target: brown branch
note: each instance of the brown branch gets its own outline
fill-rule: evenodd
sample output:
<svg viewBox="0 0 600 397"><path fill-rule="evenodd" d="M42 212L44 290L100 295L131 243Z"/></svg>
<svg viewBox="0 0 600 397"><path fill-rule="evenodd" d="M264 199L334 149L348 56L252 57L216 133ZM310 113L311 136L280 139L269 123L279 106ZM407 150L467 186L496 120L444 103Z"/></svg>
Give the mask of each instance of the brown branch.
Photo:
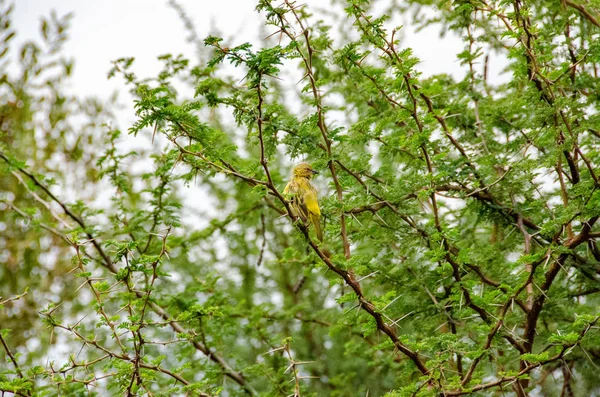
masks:
<svg viewBox="0 0 600 397"><path fill-rule="evenodd" d="M268 162L265 153L265 149L263 133L262 105L263 103L262 86L262 74L263 73L259 72L258 82L256 86L258 100L257 109L258 114L257 119L260 147L260 162L265 172L268 181L268 185L272 186L274 185L268 166Z"/></svg>
<svg viewBox="0 0 600 397"><path fill-rule="evenodd" d="M563 265L569 255L568 253L563 253L552 264L546 273L544 282L540 288L542 293L534 300L528 313L524 329L524 337L525 341L524 346L527 352L531 352L536 334L536 330L537 322L545 301L547 297L546 293L550 288L553 282ZM599 217L595 216L583 225L581 232L576 236L563 244L567 249L572 250L589 239L590 230ZM536 270L534 269L531 274Z"/></svg>
<svg viewBox="0 0 600 397"><path fill-rule="evenodd" d="M280 201L286 209L289 218L304 236L312 249L323 261L330 269L343 278L346 284L350 286L357 296L359 302L359 306L375 319L378 329L389 337L392 341L396 349L408 356L414 362L416 366L422 374L428 374L429 370L425 365L417 352L415 352L401 342L393 328L384 322L382 314L378 312L375 306L364 296L359 283L351 272L345 270L335 265L330 259L309 236L307 227L294 216L288 203L271 180L266 182L256 181L266 186L270 193ZM228 175L231 175L246 181L254 180L238 172L233 172L215 164L214 166L222 172ZM160 308L154 309L164 320L168 321L177 332L183 332L179 324L171 320L166 313L161 314ZM212 358L210 351L204 346L200 344L197 348ZM201 154L185 151L196 156ZM170 140L182 150L178 143ZM199 342L194 342L195 345Z"/></svg>
<svg viewBox="0 0 600 397"><path fill-rule="evenodd" d="M2 344L14 367L16 371L19 378L23 378L23 374L17 361L15 356L12 353L4 339L2 335L0 333L0 341Z"/></svg>
<svg viewBox="0 0 600 397"><path fill-rule="evenodd" d="M473 360L461 383L464 387L470 381L475 370L486 351L490 348L493 338L502 326L504 322L504 318L507 313L509 308L523 290L525 290L533 281L535 269L551 255L551 251L548 251L545 256L532 263L529 263L525 266L531 269L528 277L525 281L506 301L503 306L498 320L489 333L486 339L486 342L483 348L484 351ZM524 345L516 343L514 345L521 354L528 352ZM529 314L526 308L524 313Z"/></svg>
<svg viewBox="0 0 600 397"><path fill-rule="evenodd" d="M56 325L57 327L73 334L82 341L83 341L84 345L90 345L105 353L106 355L90 362L83 364L78 364L73 361L70 367L66 368L61 368L60 373L63 374L72 370L78 367L83 367L87 368L94 363L99 362L109 357L118 359L125 362L129 362L133 360L125 353L119 354L111 351L104 347L95 339L92 340L85 337L72 326ZM180 375L157 365L151 365L146 363L140 362L139 367L151 370L165 374L185 385L192 384ZM202 397L210 397L209 394L198 391ZM89 381L83 381L89 383L91 383L100 378L96 378ZM112 376L117 375L115 374L117 373L109 375Z"/></svg>
<svg viewBox="0 0 600 397"><path fill-rule="evenodd" d="M440 185L435 188L439 191L457 191L466 193L466 196L475 198L487 204L492 204L494 208L501 209L503 214L512 219L516 225L520 217L524 225L535 231L541 230L541 227L539 226L530 219L524 216L513 208L509 207L484 190L479 189L473 190L462 186L446 184L448 185Z"/></svg>
<svg viewBox="0 0 600 397"><path fill-rule="evenodd" d="M148 250L155 233L154 234L155 229L158 224L159 213L162 209L163 201L163 195L165 192L165 188L168 183L168 179L161 176L161 182L158 187L159 193L158 197L158 201L155 209L153 212L153 221L148 233L148 238L144 248L140 251L145 254Z"/></svg>
<svg viewBox="0 0 600 397"><path fill-rule="evenodd" d="M346 167L340 162L338 162L344 171L355 178L371 196L381 201L374 204L360 207L349 210L348 213L353 213L370 212L375 213L384 208L388 208L412 228L416 230L425 240L429 244L430 235L425 230L419 227L411 220L407 217L401 214L393 203L388 202L368 188L368 187L359 175ZM477 275L484 283L498 288L504 292L508 292L507 288L501 286L500 283L491 279L485 275L479 266L473 264L465 263L464 265L474 271ZM446 243L446 251L455 256L459 256L459 250L455 247L447 243L448 239L444 239ZM527 309L525 305L519 298L514 300L525 312ZM484 310L474 304L470 301L473 308L479 313L483 313L487 317ZM451 266L456 269L459 275L458 266L452 258L448 255L447 261L455 263ZM407 199L416 195L412 193L405 198ZM515 343L516 347L519 345Z"/></svg>
<svg viewBox="0 0 600 397"><path fill-rule="evenodd" d="M373 204L356 207L346 211L346 213L352 214L356 214L366 212L376 213L377 212L384 208L388 208L386 202L381 201Z"/></svg>
<svg viewBox="0 0 600 397"><path fill-rule="evenodd" d="M116 273L117 271L110 258L103 250L98 242L87 229L82 219L74 213L61 201L43 184L31 173L21 167L16 167L20 173L25 175L38 187L43 191L55 202L60 206L66 215L77 223L82 228L84 233L92 243L97 251L101 256L106 266L111 272ZM0 152L0 157L8 164L12 166L12 163L8 157L2 152Z"/></svg>
<svg viewBox="0 0 600 397"><path fill-rule="evenodd" d="M581 13L586 19L597 27L600 27L600 23L585 7L570 0L565 0L565 4L575 9Z"/></svg>
<svg viewBox="0 0 600 397"><path fill-rule="evenodd" d="M50 192L51 191L33 175L21 167L17 167L18 171L27 176L55 202L62 208L66 215L78 224L84 231L103 260L98 262L113 274L117 274L117 270L110 258L102 248L97 239L88 232L84 221L72 212L67 205ZM237 383L250 395L257 395L257 393L251 385L247 382L242 373L236 371L219 355L211 351L205 346L195 340L193 344L195 348L205 354L210 360L214 362L222 368L225 375L233 380ZM149 303L154 312L168 322L173 330L179 333L186 333L182 326L171 320L171 317L164 309L154 302ZM4 153L0 152L0 157L11 166L12 163ZM228 174L239 174L214 164ZM139 298L144 298L145 294L139 291L134 291ZM244 177L245 179L254 181L252 178Z"/></svg>
<svg viewBox="0 0 600 397"><path fill-rule="evenodd" d="M393 328L384 322L382 314L378 312L375 306L364 297L360 285L353 274L336 266L319 248L309 237L307 233L304 233L310 245L320 258L327 265L329 269L340 275L351 288L357 296L359 301L359 307L371 315L375 319L378 329L388 336L392 341L397 349L410 358L417 367L421 373L425 375L429 374L429 370L422 361L418 353L410 349L400 341Z"/></svg>
<svg viewBox="0 0 600 397"><path fill-rule="evenodd" d="M442 396L446 397L468 395L477 391L489 389L510 382L514 382L534 369L542 366L562 359L567 352L569 348L579 345L582 340L587 333L598 321L600 317L597 317L584 328L580 333L577 341L571 344L563 345L560 352L554 356L546 360L541 361L537 363L529 364L520 370L519 373L513 376L502 376L499 380L477 385L473 387L462 390L442 392Z"/></svg>
<svg viewBox="0 0 600 397"><path fill-rule="evenodd" d="M305 27L294 6L289 0L284 0L285 4L293 14L298 24L305 39L307 55L297 46L296 48L302 59L306 70L306 77L308 77L317 109L317 124L325 143L328 160L328 164L336 190L337 199L340 204L343 204L343 197L342 188L339 182L331 148L332 142L328 135L328 131L325 123L323 107L321 95L317 87L317 82L313 70L312 58L314 53L309 36L309 30ZM344 254L347 259L351 257L350 246L347 234L345 216L343 211L340 215L340 233L342 238L344 249ZM294 43L296 39L287 28L291 25L285 19L284 14L279 14L281 32L285 34Z"/></svg>

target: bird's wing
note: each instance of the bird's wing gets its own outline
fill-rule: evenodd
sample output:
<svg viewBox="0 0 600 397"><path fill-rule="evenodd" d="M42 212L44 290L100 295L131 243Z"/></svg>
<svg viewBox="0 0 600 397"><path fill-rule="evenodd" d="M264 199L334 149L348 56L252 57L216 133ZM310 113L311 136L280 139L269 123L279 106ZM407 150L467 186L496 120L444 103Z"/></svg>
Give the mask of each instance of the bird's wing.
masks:
<svg viewBox="0 0 600 397"><path fill-rule="evenodd" d="M299 184L297 180L291 180L287 185L284 190L284 195L289 196L291 207L294 212L294 215L299 216L305 223L308 218L308 211L307 207L305 203L304 195L304 191L303 187Z"/></svg>
<svg viewBox="0 0 600 397"><path fill-rule="evenodd" d="M311 184L303 195L304 199L304 203L306 207L308 212L317 216L320 216L320 210L318 202L317 193L315 188Z"/></svg>
<svg viewBox="0 0 600 397"><path fill-rule="evenodd" d="M293 180L289 182L288 183L285 187L283 191L283 193L285 196L293 194L291 192L292 188L293 190L292 183L293 185Z"/></svg>
<svg viewBox="0 0 600 397"><path fill-rule="evenodd" d="M310 182L308 188L305 192L304 197L304 201L308 212L308 216L311 222L314 226L317 237L323 243L323 237L320 222L320 210L318 202L317 192L314 186Z"/></svg>

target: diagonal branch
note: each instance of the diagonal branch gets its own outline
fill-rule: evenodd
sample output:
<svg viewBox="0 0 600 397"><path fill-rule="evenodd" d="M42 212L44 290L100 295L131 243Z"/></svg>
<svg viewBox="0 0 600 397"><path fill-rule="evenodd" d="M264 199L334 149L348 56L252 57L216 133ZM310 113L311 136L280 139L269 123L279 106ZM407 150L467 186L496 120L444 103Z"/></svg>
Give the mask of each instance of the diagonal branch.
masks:
<svg viewBox="0 0 600 397"><path fill-rule="evenodd" d="M4 153L0 152L0 158L23 174L30 178L36 186L37 186L62 208L66 215L78 224L92 243L94 247L103 260L98 262L115 275L118 271L111 259L101 246L98 239L91 235L84 221L70 210L68 206L57 197L42 183L31 173L25 170L21 167L15 167L13 163ZM242 373L233 369L221 356L213 352L200 342L194 340L193 344L195 348L203 353L212 361L221 367L225 375L233 380L237 383L250 395L257 395L257 393L244 377ZM186 331L179 324L172 320L172 317L164 309L154 302L150 302L150 306L155 313L168 322L172 329L178 333L185 333ZM146 295L140 291L134 291L138 298L144 299ZM230 175L233 172L229 171Z"/></svg>
<svg viewBox="0 0 600 397"><path fill-rule="evenodd" d="M600 28L600 23L585 7L570 0L565 0L565 4L575 9L581 13L586 19L596 26Z"/></svg>
<svg viewBox="0 0 600 397"><path fill-rule="evenodd" d="M277 198L286 209L287 215L291 221L301 232L312 249L327 266L331 270L340 276L348 286L350 286L356 295L359 302L359 307L373 317L379 330L388 336L393 343L396 349L410 358L421 373L425 375L429 374L429 370L421 359L420 355L401 342L393 328L385 322L383 316L377 309L374 304L367 299L363 293L360 284L351 272L345 270L333 263L320 247L311 239L306 226L301 222L297 222L297 218L293 214L286 199L284 198L272 181L262 182L260 183L266 186L270 193ZM225 174L247 181L251 178L237 172L228 172L221 170ZM196 153L188 152L189 155L200 156L200 153ZM175 322L170 322L173 327L180 326ZM168 315L163 319L168 320ZM186 129L181 131L187 133Z"/></svg>
<svg viewBox="0 0 600 397"><path fill-rule="evenodd" d="M337 197L339 204L343 203L343 197L342 188L339 182L331 148L332 142L328 135L328 131L325 122L323 105L321 95L317 86L317 82L313 70L312 58L314 53L309 35L309 31L304 25L295 8L288 0L283 0L294 16L299 26L304 37L308 54L305 54L297 45L297 50L303 61L305 68L307 77L309 78L310 84L317 109L317 124L325 143L328 160L328 167L330 170L335 187ZM347 232L346 228L345 213L341 211L340 218L340 231L343 243L345 256L348 260L351 255ZM280 24L280 29L292 42L296 42L295 38L291 33L288 28L290 24L285 20L284 14L279 14Z"/></svg>

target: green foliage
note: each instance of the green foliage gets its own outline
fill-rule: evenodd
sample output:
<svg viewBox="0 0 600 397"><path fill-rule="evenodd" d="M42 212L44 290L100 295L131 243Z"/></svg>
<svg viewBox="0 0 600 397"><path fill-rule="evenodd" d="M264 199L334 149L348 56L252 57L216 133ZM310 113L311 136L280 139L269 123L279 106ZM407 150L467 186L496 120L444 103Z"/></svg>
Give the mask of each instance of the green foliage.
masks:
<svg viewBox="0 0 600 397"><path fill-rule="evenodd" d="M135 122L122 133L110 115L114 104L64 93L74 63L61 55L71 16L42 19L40 41L12 48L11 5L0 0L0 263L0 359L0 392L28 396L80 395L313 396L562 395L568 390L579 396L599 394L596 368L600 361L600 279L598 167L599 9L591 2L458 1L414 0L393 6L383 1L333 1L339 12L320 21L302 4L261 0L256 7L271 35L258 47L209 35L203 42L190 35L199 52L197 61L177 54L156 54L164 67L155 77L137 77L135 58L116 59L107 77L121 78L134 97ZM456 56L464 74L451 76L441 67L436 75L422 76L419 59L401 42L402 27L393 27L411 14L416 28L433 26L462 38L465 47ZM283 190L294 162L309 161L316 168L325 242L320 245L300 219L292 222ZM490 63L505 61L505 84L487 75ZM193 28L179 5L173 4L188 29Z"/></svg>

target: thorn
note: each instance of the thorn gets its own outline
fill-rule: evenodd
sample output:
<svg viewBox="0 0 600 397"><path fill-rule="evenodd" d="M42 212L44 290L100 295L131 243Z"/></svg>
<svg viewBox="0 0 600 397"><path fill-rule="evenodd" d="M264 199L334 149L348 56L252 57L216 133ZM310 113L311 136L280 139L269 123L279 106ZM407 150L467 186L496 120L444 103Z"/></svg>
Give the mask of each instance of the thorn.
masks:
<svg viewBox="0 0 600 397"><path fill-rule="evenodd" d="M380 310L383 311L387 309L387 308L401 297L401 295L399 295L399 296L395 298L382 309Z"/></svg>
<svg viewBox="0 0 600 397"><path fill-rule="evenodd" d="M366 276L363 277L356 281L358 282L359 282L359 283L365 279L370 277L375 274L379 272L379 270L375 271Z"/></svg>
<svg viewBox="0 0 600 397"><path fill-rule="evenodd" d="M279 33L283 33L284 32L280 29L277 31L276 31L273 33L264 38L264 40L266 40Z"/></svg>
<svg viewBox="0 0 600 397"><path fill-rule="evenodd" d="M378 219L379 218L388 228L389 226L381 216L380 216L376 211L375 215Z"/></svg>
<svg viewBox="0 0 600 397"><path fill-rule="evenodd" d="M309 74L308 71L295 85L301 84L299 83L303 81L301 80L303 80L310 75Z"/></svg>
<svg viewBox="0 0 600 397"><path fill-rule="evenodd" d="M392 323L392 326L396 326L398 322L402 321L402 320L411 315L415 313L415 311L413 310Z"/></svg>
<svg viewBox="0 0 600 397"><path fill-rule="evenodd" d="M360 307L361 305L359 302L358 304L347 310L342 314L345 315L347 314L354 309Z"/></svg>
<svg viewBox="0 0 600 397"><path fill-rule="evenodd" d="M356 214L351 213L351 215L361 227L365 227L364 226L358 219L355 215Z"/></svg>
<svg viewBox="0 0 600 397"><path fill-rule="evenodd" d="M282 350L285 350L285 347L278 347L280 348L276 348L266 352L261 355L264 355L268 354Z"/></svg>
<svg viewBox="0 0 600 397"><path fill-rule="evenodd" d="M158 126L158 121L155 122L155 123L153 132L152 137L151 143L154 144L154 141Z"/></svg>

